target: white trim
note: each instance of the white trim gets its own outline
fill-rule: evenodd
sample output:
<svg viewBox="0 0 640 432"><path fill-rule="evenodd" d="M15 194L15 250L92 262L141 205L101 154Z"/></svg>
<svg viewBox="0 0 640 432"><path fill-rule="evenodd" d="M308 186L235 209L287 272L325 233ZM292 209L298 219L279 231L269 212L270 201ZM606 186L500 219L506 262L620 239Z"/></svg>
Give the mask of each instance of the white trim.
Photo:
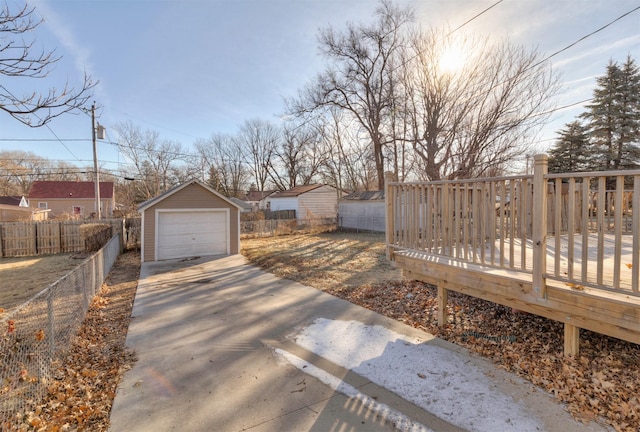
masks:
<svg viewBox="0 0 640 432"><path fill-rule="evenodd" d="M142 212L141 217L141 230L140 234L141 252L141 263L145 262L144 257L145 249L144 245L145 241L144 228L145 230L145 212Z"/></svg>
<svg viewBox="0 0 640 432"><path fill-rule="evenodd" d="M221 212L225 213L226 250L226 254L230 256L230 208L190 208L186 209L182 208L177 209L163 208L155 210L155 222L154 245L154 261L158 261L159 215L161 213L182 213L205 212L215 212L219 213ZM142 222L144 223L144 218Z"/></svg>
<svg viewBox="0 0 640 432"><path fill-rule="evenodd" d="M241 233L241 227L240 212L238 212L237 215L237 246L236 244L237 250L237 254L240 254L241 252L241 239L240 241Z"/></svg>

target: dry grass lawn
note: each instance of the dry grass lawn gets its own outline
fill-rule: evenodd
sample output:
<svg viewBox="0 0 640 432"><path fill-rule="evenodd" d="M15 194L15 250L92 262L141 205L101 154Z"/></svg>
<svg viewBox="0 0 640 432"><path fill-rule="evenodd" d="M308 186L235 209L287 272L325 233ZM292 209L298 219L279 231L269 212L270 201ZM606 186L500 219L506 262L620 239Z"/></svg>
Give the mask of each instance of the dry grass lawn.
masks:
<svg viewBox="0 0 640 432"><path fill-rule="evenodd" d="M0 258L0 309L7 311L21 304L60 278L80 264L81 260L73 259L71 254L60 254L56 255L14 258Z"/></svg>
<svg viewBox="0 0 640 432"><path fill-rule="evenodd" d="M308 234L262 238L242 239L242 253L250 261L281 277L301 282L325 290L337 287L356 287L392 281L400 281L401 271L392 266L385 256L385 234L341 232L329 232L331 233Z"/></svg>

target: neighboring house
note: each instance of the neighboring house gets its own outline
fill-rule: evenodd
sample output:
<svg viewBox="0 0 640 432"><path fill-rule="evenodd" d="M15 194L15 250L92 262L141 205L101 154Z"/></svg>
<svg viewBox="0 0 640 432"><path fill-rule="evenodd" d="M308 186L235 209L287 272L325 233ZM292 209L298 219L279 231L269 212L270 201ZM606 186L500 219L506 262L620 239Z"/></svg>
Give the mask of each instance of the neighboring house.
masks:
<svg viewBox="0 0 640 432"><path fill-rule="evenodd" d="M268 198L271 211L292 210L296 210L296 218L300 220L318 218L335 218L337 215L337 208L338 198L347 194L343 191L340 191L334 187L328 185L318 184L311 185L297 186L288 190L275 193Z"/></svg>
<svg viewBox="0 0 640 432"><path fill-rule="evenodd" d="M94 217L96 213L95 186L94 182L66 181L36 181L32 185L29 195L31 205L40 209L50 209L52 217L59 217L65 214L80 219ZM102 217L112 217L115 206L114 182L100 182L100 204Z"/></svg>
<svg viewBox="0 0 640 432"><path fill-rule="evenodd" d="M41 221L47 219L49 211L29 207L29 203L24 196L0 196L0 222L25 221Z"/></svg>
<svg viewBox="0 0 640 432"><path fill-rule="evenodd" d="M139 205L138 211L141 215L141 257L144 262L209 255L225 255L238 254L240 250L240 215L241 207L231 200L197 180L191 180Z"/></svg>
<svg viewBox="0 0 640 432"><path fill-rule="evenodd" d="M385 206L384 191L365 191L363 192L354 192L340 199L338 206L338 213L339 217L338 222L339 227L361 230L381 232L385 232Z"/></svg>
<svg viewBox="0 0 640 432"><path fill-rule="evenodd" d="M228 198L235 203L241 210L242 213L248 213L253 211L254 210L252 205L245 201L239 198L233 197Z"/></svg>
<svg viewBox="0 0 640 432"><path fill-rule="evenodd" d="M252 206L254 211L269 210L269 205L268 198L277 191L260 191L252 189L248 191L243 200Z"/></svg>

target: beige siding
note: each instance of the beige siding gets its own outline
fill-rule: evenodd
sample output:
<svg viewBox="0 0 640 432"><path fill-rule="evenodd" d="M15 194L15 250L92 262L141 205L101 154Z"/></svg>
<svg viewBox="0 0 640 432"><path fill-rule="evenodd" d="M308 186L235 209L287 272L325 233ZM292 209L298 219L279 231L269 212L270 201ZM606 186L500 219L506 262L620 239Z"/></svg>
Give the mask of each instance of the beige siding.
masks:
<svg viewBox="0 0 640 432"><path fill-rule="evenodd" d="M155 218L157 209L212 209L229 208L230 212L230 254L239 254L239 242L238 209L197 184L191 184L162 200L144 211L144 255L143 260L146 262L155 260L155 238L156 222Z"/></svg>
<svg viewBox="0 0 640 432"><path fill-rule="evenodd" d="M81 207L81 211L80 218L89 218L95 211L95 199L93 198L82 199L38 198L30 198L30 205L33 207L38 208L40 202L47 202L47 208L51 210L51 216L61 216L64 214L73 215L73 207L77 206ZM112 199L101 199L101 206L103 210L103 217L111 217L114 206Z"/></svg>
<svg viewBox="0 0 640 432"><path fill-rule="evenodd" d="M315 218L333 218L337 217L338 198L336 189L328 186L324 186L302 194L298 198L298 219Z"/></svg>

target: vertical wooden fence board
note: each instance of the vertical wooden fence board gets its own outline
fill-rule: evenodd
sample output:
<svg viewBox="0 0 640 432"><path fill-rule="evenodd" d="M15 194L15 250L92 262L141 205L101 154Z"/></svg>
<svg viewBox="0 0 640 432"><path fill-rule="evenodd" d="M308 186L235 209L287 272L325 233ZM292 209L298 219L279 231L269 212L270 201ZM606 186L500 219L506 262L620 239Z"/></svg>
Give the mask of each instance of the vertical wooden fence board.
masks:
<svg viewBox="0 0 640 432"><path fill-rule="evenodd" d="M632 259L632 266L630 270L632 271L632 288L633 292L638 293L640 292L640 235L635 234L633 238L633 249L634 253ZM633 210L632 211L632 232L640 232L640 175L634 176L634 189L632 201Z"/></svg>
<svg viewBox="0 0 640 432"><path fill-rule="evenodd" d="M616 187L614 203L614 226L615 244L613 278L613 284L614 288L620 288L621 257L622 249L622 241L623 217L624 207L623 205L624 179L623 175L616 178Z"/></svg>

